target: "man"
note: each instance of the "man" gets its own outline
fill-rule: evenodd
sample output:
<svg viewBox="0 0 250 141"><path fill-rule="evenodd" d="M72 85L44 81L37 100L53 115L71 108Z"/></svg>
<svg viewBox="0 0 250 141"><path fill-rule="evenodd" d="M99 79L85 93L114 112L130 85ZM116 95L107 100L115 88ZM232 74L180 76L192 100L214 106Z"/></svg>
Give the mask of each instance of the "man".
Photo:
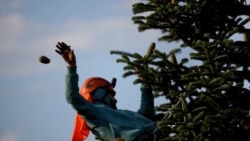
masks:
<svg viewBox="0 0 250 141"><path fill-rule="evenodd" d="M99 138L106 141L157 141L162 134L156 128L156 123L149 119L154 113L154 107L153 96L151 86L144 84L141 87L141 103L138 112L134 112L126 110L121 110L116 108L116 103L114 86L106 80L100 77L91 77L84 82L80 90L78 86L78 79L76 58L74 53L72 49L68 45L63 42L58 42L56 46L57 48L55 51L60 54L67 64L67 72L65 80L66 82L66 98L68 103L75 109L77 113L76 118L75 129L73 134L72 141L81 141L86 139L90 130L91 132Z"/></svg>

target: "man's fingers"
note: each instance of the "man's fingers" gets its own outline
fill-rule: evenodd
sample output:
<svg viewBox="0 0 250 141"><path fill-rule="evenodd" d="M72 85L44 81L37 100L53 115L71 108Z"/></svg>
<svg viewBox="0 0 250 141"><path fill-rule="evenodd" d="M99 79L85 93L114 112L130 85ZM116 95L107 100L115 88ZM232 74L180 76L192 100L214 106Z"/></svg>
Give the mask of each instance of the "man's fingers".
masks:
<svg viewBox="0 0 250 141"><path fill-rule="evenodd" d="M65 46L63 47L70 49L70 46L63 42L61 42L61 46Z"/></svg>
<svg viewBox="0 0 250 141"><path fill-rule="evenodd" d="M59 43L58 41L58 44L55 46L62 52L64 49L63 48Z"/></svg>
<svg viewBox="0 0 250 141"><path fill-rule="evenodd" d="M55 51L59 54L61 55L64 50L59 43L58 41L58 44L56 44L57 49Z"/></svg>
<svg viewBox="0 0 250 141"><path fill-rule="evenodd" d="M59 48L61 50L70 50L70 45L69 47L66 43L62 42L58 42L57 46L56 44L57 48Z"/></svg>
<svg viewBox="0 0 250 141"><path fill-rule="evenodd" d="M56 44L57 50L55 50L58 54L62 55L64 52L67 52L71 50L70 47L71 46L69 46L63 42L59 42Z"/></svg>
<svg viewBox="0 0 250 141"><path fill-rule="evenodd" d="M71 57L71 58L75 56L74 55L73 50L70 49L70 46L69 46L63 42L58 42L56 45L57 50L56 48L55 51L55 52L62 56L66 62L68 62L70 58L69 57Z"/></svg>
<svg viewBox="0 0 250 141"><path fill-rule="evenodd" d="M62 55L62 52L61 51L55 50L55 52L56 52L60 55Z"/></svg>

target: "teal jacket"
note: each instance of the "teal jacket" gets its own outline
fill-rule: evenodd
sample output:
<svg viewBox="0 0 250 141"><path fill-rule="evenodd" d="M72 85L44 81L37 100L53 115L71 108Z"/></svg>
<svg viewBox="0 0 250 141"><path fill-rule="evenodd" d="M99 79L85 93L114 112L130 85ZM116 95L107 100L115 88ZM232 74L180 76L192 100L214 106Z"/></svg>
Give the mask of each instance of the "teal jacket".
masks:
<svg viewBox="0 0 250 141"><path fill-rule="evenodd" d="M78 80L79 78L77 72L77 68L68 68L65 81L66 81L66 99L68 103L72 105L72 106L77 112L80 115L85 119L93 134L105 140L113 141L117 138L121 138L126 141L140 141L140 137L141 137L145 134L152 132L156 127L156 123L145 117L154 115L154 107L152 91L150 86L142 86L141 89L142 94L141 95L141 103L140 108L137 113L129 110L113 109L106 105L95 105L91 104L82 97L79 93Z"/></svg>

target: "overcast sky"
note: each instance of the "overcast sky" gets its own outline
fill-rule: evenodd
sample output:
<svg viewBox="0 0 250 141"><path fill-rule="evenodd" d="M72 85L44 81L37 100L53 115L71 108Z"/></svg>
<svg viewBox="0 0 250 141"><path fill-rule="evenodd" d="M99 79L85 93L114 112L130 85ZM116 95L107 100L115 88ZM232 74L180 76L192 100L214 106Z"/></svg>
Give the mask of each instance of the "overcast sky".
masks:
<svg viewBox="0 0 250 141"><path fill-rule="evenodd" d="M57 41L63 41L72 46L75 52L77 58L79 78L79 87L87 77L94 76L100 76L110 80L114 77L118 79L116 88L118 103L118 108L137 111L140 102L139 85L133 85L134 77L122 78L124 64L116 64L117 55L110 55L110 50L120 50L130 52L146 53L147 48L151 42L155 42L157 50L168 51L172 48L177 48L176 44L169 44L158 42L157 38L161 35L159 31L147 31L140 34L137 30L137 25L133 24L132 17L132 4L141 1L137 0L70 0L0 0L0 63L1 67L0 72L0 114L0 141L70 141L74 123L75 111L66 102L64 95L64 81L66 70L66 65L59 55L54 52ZM40 55L46 55L51 59L51 63L46 65L39 63L38 59ZM95 141L92 134L87 141Z"/></svg>

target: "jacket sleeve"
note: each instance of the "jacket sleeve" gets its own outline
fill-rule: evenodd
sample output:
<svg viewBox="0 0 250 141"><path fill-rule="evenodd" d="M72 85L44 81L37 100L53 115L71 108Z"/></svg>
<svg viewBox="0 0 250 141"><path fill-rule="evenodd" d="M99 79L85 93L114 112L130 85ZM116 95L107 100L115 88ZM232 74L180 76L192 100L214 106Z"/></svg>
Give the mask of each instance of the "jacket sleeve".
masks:
<svg viewBox="0 0 250 141"><path fill-rule="evenodd" d="M138 111L138 112L148 118L151 118L154 114L154 99L151 86L150 85L142 84L140 91L141 89L141 100L140 107Z"/></svg>
<svg viewBox="0 0 250 141"><path fill-rule="evenodd" d="M96 117L95 109L93 105L91 104L86 100L79 94L78 80L79 78L76 70L78 69L75 67L72 68L67 68L67 73L65 79L65 83L66 87L65 93L67 102L72 105L73 108L82 116L86 118L92 118Z"/></svg>

